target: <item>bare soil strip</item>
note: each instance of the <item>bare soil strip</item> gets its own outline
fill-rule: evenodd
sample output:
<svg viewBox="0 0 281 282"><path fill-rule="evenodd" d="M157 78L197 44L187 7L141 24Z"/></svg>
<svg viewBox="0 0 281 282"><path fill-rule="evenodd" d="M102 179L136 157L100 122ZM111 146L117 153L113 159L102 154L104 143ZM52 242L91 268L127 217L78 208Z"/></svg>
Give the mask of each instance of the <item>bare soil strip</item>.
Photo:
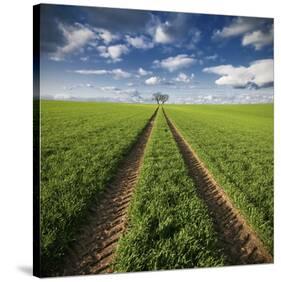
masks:
<svg viewBox="0 0 281 282"><path fill-rule="evenodd" d="M68 255L66 259L66 263L62 275L77 275L84 274L107 273L112 272L111 265L113 261L118 240L126 228L127 216L128 207L135 187L137 183L140 170L144 155L145 148L150 136L158 108L150 119L142 133L134 145L129 153L120 165L116 174L113 180L107 187L98 204L91 209L91 213L89 217L89 223L81 229L81 235L71 248L69 248Z"/></svg>
<svg viewBox="0 0 281 282"><path fill-rule="evenodd" d="M210 214L213 219L215 227L220 238L220 243L228 258L227 263L231 265L253 264L262 263L272 263L274 260L254 231L247 223L245 219L241 214L234 206L224 191L218 184L205 166L200 160L189 144L184 138L176 127L163 110L166 120L176 142L187 166L189 175L193 178L198 190L198 194L203 200L207 206Z"/></svg>

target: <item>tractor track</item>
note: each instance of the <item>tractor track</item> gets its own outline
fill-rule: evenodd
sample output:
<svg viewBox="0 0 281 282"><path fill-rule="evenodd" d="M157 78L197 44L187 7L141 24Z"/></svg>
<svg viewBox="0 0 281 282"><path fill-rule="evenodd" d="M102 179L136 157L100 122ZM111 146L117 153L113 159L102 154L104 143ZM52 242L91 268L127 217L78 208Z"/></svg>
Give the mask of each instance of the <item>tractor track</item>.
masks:
<svg viewBox="0 0 281 282"><path fill-rule="evenodd" d="M78 238L68 250L63 270L59 275L77 275L86 274L109 273L113 272L112 265L118 241L120 237L126 229L127 221L127 213L134 189L137 183L141 166L143 161L145 149L151 134L154 122L158 109L158 107L128 154L122 162L110 184L108 184L99 202L90 209L90 213L87 225L80 230Z"/></svg>
<svg viewBox="0 0 281 282"><path fill-rule="evenodd" d="M204 201L214 222L214 226L218 234L220 244L227 257L227 264L232 265L256 264L261 263L272 263L273 259L271 255L267 250L257 235L249 225L239 211L234 206L229 198L223 190L218 184L205 166L200 160L196 154L167 115L163 109L164 116L186 164L188 170L188 174L192 177L196 185L199 197Z"/></svg>

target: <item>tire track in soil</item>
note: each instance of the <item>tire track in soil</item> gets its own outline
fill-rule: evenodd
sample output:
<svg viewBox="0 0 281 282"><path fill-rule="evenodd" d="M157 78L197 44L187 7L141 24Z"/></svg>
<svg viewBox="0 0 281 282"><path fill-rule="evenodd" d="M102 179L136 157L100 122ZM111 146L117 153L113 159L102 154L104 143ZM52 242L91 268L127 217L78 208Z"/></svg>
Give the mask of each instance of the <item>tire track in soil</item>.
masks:
<svg viewBox="0 0 281 282"><path fill-rule="evenodd" d="M114 259L114 254L117 246L118 240L126 228L127 220L127 212L134 189L137 183L140 170L143 161L145 148L149 140L158 109L158 107L128 154L120 165L114 178L107 186L99 202L94 207L90 208L89 223L81 229L80 235L73 245L68 250L63 272L60 274L64 276L71 275L94 274L101 273L112 273L111 265Z"/></svg>
<svg viewBox="0 0 281 282"><path fill-rule="evenodd" d="M218 184L205 166L200 160L196 154L167 115L163 109L164 116L186 164L190 176L194 179L199 197L204 201L207 206L214 223L214 226L218 234L220 243L228 259L227 264L232 265L256 264L261 263L273 263L273 258L272 257L251 227L249 226L244 218L234 206L227 195Z"/></svg>

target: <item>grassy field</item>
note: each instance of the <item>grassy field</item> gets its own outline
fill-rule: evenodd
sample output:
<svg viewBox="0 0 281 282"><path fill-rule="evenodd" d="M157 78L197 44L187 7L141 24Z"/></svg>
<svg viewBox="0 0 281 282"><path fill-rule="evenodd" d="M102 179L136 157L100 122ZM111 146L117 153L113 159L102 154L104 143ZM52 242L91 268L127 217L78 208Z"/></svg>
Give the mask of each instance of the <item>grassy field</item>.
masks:
<svg viewBox="0 0 281 282"><path fill-rule="evenodd" d="M239 208L270 250L273 251L273 104L265 105L167 105L165 108L167 113L212 173L216 179L228 194L237 208Z"/></svg>
<svg viewBox="0 0 281 282"><path fill-rule="evenodd" d="M74 238L77 227L82 221L89 204L96 200L99 193L114 174L118 165L130 148L155 110L156 105L143 105L99 103L41 101L42 112L41 117L41 197L40 201L41 207L41 257L43 261L42 265L49 270L64 253L65 247Z"/></svg>
<svg viewBox="0 0 281 282"><path fill-rule="evenodd" d="M42 264L50 273L60 263L67 247L75 238L79 227L84 223L88 208L99 201L101 193L106 185L113 177L120 163L128 153L156 109L156 105L41 101L41 187L40 202L41 208L41 254ZM117 272L213 266L225 265L227 260L218 245L218 238L205 205L197 196L195 184L188 174L182 157L167 125L161 109L158 113L146 150L139 180L130 205L128 230L119 243L114 267ZM215 178L269 249L273 252L273 105L164 105L165 111L211 172Z"/></svg>
<svg viewBox="0 0 281 282"><path fill-rule="evenodd" d="M217 237L205 206L197 196L193 182L187 175L186 169L182 158L161 111L160 110L145 154L145 158L140 177L129 213L129 224L128 231L121 240L117 253L115 270L122 272L131 271L169 269L224 265L224 258L217 244Z"/></svg>

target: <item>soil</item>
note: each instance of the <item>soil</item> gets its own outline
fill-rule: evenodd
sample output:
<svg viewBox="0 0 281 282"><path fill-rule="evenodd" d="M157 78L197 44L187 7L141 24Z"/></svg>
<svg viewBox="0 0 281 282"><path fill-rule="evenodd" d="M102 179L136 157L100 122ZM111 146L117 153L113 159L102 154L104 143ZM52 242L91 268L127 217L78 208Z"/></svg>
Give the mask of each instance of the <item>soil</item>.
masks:
<svg viewBox="0 0 281 282"><path fill-rule="evenodd" d="M69 247L63 270L57 275L75 275L105 273L111 273L118 241L126 229L128 208L134 192L138 179L143 161L145 149L151 134L155 118L157 113L158 108L149 121L141 134L129 153L122 162L119 167L114 178L107 186L99 202L90 209L90 214L87 220L88 224L82 227L77 240ZM236 209L227 195L215 180L204 164L198 157L186 140L183 137L179 131L163 110L166 120L186 164L189 176L193 178L197 188L198 195L205 203L213 220L215 228L219 237L219 242L227 257L227 264L232 265L254 264L261 263L273 263L273 258L257 235L240 212Z"/></svg>
<svg viewBox="0 0 281 282"><path fill-rule="evenodd" d="M79 238L75 242L68 250L65 263L64 268L60 274L64 276L69 275L94 274L99 273L108 273L112 272L112 264L118 240L126 228L127 218L127 212L139 175L144 156L145 149L151 134L155 118L157 113L157 109L149 121L141 134L129 153L122 162L110 184L108 184L98 204L94 206L90 209L90 213L87 225L82 227Z"/></svg>
<svg viewBox="0 0 281 282"><path fill-rule="evenodd" d="M204 201L214 222L214 225L219 237L219 242L227 257L229 265L258 264L259 263L273 263L273 258L257 235L251 227L246 221L242 214L236 209L227 195L215 180L204 164L178 130L175 125L163 110L167 123L177 144L186 164L188 173L193 179L196 185L199 197Z"/></svg>

